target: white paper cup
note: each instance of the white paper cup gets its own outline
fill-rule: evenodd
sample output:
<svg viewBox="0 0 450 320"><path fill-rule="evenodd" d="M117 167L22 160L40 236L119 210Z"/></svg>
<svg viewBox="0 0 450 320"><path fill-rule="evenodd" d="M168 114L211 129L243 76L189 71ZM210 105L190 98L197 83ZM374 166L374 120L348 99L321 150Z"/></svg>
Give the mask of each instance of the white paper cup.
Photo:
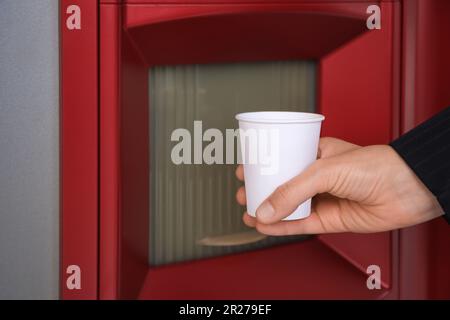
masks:
<svg viewBox="0 0 450 320"><path fill-rule="evenodd" d="M240 135L241 155L244 166L244 172L247 206L247 211L250 216L256 217L256 210L265 199L279 186L297 175L316 160L321 126L324 116L319 114L298 112L250 112L237 114L236 118L239 122ZM282 220L295 220L309 217L311 209L311 198L303 203L290 215Z"/></svg>

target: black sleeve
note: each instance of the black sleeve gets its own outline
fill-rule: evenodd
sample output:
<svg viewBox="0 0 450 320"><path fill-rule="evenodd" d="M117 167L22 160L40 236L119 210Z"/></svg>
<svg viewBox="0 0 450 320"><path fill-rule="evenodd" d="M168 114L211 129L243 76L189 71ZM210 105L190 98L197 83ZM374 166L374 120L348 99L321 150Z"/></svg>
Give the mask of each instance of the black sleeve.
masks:
<svg viewBox="0 0 450 320"><path fill-rule="evenodd" d="M392 142L390 144L411 168L428 189L434 194L444 211L444 217L450 224L450 106L444 110Z"/></svg>

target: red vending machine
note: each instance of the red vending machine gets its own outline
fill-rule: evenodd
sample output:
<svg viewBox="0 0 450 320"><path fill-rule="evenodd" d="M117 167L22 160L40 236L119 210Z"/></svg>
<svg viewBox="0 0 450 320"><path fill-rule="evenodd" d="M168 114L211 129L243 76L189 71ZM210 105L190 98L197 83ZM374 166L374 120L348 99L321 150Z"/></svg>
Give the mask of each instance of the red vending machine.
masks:
<svg viewBox="0 0 450 320"><path fill-rule="evenodd" d="M235 166L198 164L178 167L170 161L171 133L176 128L192 129L194 122L201 120L204 127L224 129L236 127L233 116L239 112L257 110L285 110L317 112L326 115L322 133L363 145L387 143L450 103L448 72L450 47L443 39L450 34L450 4L445 1L340 1L284 0L268 2L260 0L61 0L62 187L61 290L63 299L364 299L445 298L450 297L449 256L450 234L440 219L420 226L398 231L373 234L342 234L300 237L268 237L256 242L217 246L204 245L205 238L249 232L240 220L244 209L235 204L234 196L238 183L233 175ZM377 265L381 271L381 288L372 290L367 288L368 266ZM81 286L69 285L76 265L81 275Z"/></svg>

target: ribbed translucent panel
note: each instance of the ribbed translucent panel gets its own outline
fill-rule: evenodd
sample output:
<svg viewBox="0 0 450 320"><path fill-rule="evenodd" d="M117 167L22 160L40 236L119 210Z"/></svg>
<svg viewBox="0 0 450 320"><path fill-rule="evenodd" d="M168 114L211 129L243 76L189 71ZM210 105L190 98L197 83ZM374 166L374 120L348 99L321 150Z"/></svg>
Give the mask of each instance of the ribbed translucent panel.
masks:
<svg viewBox="0 0 450 320"><path fill-rule="evenodd" d="M251 230L242 223L244 208L236 204L235 193L241 183L237 181L234 175L236 165L218 164L185 164L175 165L171 159L171 150L178 142L171 142L171 133L178 128L186 128L191 132L192 144L194 139L194 120L201 120L203 132L209 128L218 128L225 134L226 128L237 128L237 122L234 117L237 113L248 111L281 110L315 112L316 67L313 61L289 61L283 62L242 63L230 64L163 66L152 67L149 71L150 123L150 227L149 264L157 265L221 255L265 247L283 242L303 239L299 237L268 237L252 243L212 246L204 239L213 239L218 236L227 236L229 240L235 234L242 240L242 233ZM210 143L204 141L203 148Z"/></svg>

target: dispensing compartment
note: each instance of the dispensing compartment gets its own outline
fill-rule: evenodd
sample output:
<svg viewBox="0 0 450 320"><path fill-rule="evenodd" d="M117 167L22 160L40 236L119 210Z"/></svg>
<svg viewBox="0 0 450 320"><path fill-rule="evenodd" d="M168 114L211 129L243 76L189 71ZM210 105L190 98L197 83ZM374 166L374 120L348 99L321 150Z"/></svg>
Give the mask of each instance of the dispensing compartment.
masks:
<svg viewBox="0 0 450 320"><path fill-rule="evenodd" d="M304 236L290 237L266 237L247 227L242 222L243 208L236 203L235 194L240 184L234 176L237 160L237 135L230 131L236 128L235 115L240 112L262 110L315 111L316 63L312 61L278 61L223 64L156 66L149 69L150 188L149 263L154 266L263 248L276 244L308 238ZM227 144L233 147L229 154ZM174 159L180 153L184 158ZM212 131L214 138L208 136ZM211 159L205 157L211 155Z"/></svg>
<svg viewBox="0 0 450 320"><path fill-rule="evenodd" d="M374 298L386 295L391 290L392 252L395 248L395 234L266 237L246 227L241 220L244 208L237 205L234 196L239 184L234 175L236 164L227 163L226 151L221 155L223 162L209 164L191 154L189 164L173 162L172 151L181 138L173 133L180 129L190 136L189 144L204 151L213 140L204 139L206 130L217 129L226 140L226 129L237 128L234 114L247 111L276 110L318 112L326 116L322 134L349 140L358 144L387 143L396 133L397 98L394 94L398 81L396 36L398 4L394 2L382 3L383 24L381 30L367 30L367 2L337 3L242 4L192 5L149 4L101 5L100 14L100 142L100 297L143 298ZM365 269L372 263L382 268L382 291L367 290ZM318 293L315 288L322 285L329 289Z"/></svg>

